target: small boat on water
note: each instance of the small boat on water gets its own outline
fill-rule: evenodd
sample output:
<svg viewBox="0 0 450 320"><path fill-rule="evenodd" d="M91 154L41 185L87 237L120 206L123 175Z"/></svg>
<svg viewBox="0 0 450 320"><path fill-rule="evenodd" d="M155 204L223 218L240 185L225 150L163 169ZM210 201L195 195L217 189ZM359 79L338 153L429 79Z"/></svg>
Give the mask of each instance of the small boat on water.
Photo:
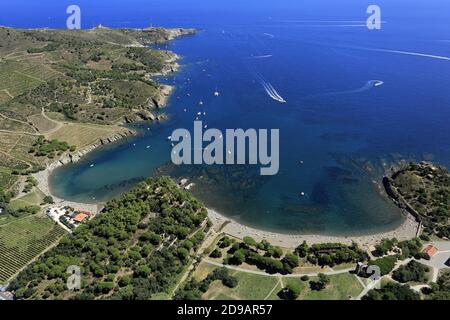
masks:
<svg viewBox="0 0 450 320"><path fill-rule="evenodd" d="M146 146L146 149L149 149L150 147L151 146Z"/></svg>
<svg viewBox="0 0 450 320"><path fill-rule="evenodd" d="M214 94L214 96L218 97L220 94L218 91L215 91Z"/></svg>
<svg viewBox="0 0 450 320"><path fill-rule="evenodd" d="M171 138L173 137L169 136L168 135L167 140L171 140Z"/></svg>
<svg viewBox="0 0 450 320"><path fill-rule="evenodd" d="M204 104L202 100L201 102L200 100L199 105L203 105Z"/></svg>
<svg viewBox="0 0 450 320"><path fill-rule="evenodd" d="M90 166L91 168L95 166L96 165L92 164Z"/></svg>

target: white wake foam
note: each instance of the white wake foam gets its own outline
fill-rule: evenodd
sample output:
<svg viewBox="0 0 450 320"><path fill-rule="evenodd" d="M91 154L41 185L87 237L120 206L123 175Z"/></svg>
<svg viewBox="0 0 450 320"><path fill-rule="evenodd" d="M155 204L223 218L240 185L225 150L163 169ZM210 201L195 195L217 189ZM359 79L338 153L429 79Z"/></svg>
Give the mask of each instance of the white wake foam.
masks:
<svg viewBox="0 0 450 320"><path fill-rule="evenodd" d="M340 95L349 94L361 93L369 90L375 87L378 87L384 84L384 82L380 80L369 80L361 87L356 89L350 90L338 91L319 94L318 94L307 96L307 98L312 98L323 97Z"/></svg>
<svg viewBox="0 0 450 320"><path fill-rule="evenodd" d="M254 59L261 59L270 58L274 56L270 54L267 55L263 55L253 56L254 55L250 56Z"/></svg>
<svg viewBox="0 0 450 320"><path fill-rule="evenodd" d="M265 81L261 81L261 83L265 90L268 95L273 99L281 103L287 103L287 101L278 94L278 93L273 87L270 83L266 83Z"/></svg>
<svg viewBox="0 0 450 320"><path fill-rule="evenodd" d="M363 50L380 52L391 53L407 55L414 56L424 57L442 60L445 60L450 61L450 57L437 55L430 54L426 53L413 52L407 51L395 50L376 48L360 48L356 47L357 49L361 49Z"/></svg>

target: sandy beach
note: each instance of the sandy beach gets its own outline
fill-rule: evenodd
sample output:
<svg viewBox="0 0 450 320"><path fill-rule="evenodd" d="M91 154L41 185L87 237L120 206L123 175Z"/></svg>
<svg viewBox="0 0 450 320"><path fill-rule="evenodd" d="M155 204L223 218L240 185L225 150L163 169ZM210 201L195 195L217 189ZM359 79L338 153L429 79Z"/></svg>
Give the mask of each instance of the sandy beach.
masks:
<svg viewBox="0 0 450 320"><path fill-rule="evenodd" d="M82 211L87 211L96 214L99 212L100 206L99 204L88 204L76 202L68 201L57 197L51 193L49 185L49 177L51 173L57 166L54 164L49 166L44 170L37 173L33 174L33 177L38 181L38 187L41 191L47 195L51 195L55 203L51 206L56 206L60 207L65 206L69 206Z"/></svg>
<svg viewBox="0 0 450 320"><path fill-rule="evenodd" d="M394 230L375 234L360 236L349 237L341 236L311 235L297 235L283 234L255 229L241 224L234 220L224 216L212 209L208 209L208 215L213 224L214 228L219 231L220 227L222 232L233 237L241 239L246 236L251 236L257 241L266 240L275 245L285 248L295 248L305 240L308 244L335 242L350 244L354 242L358 243L361 247L368 248L374 245L384 238L397 238L399 241L408 240L416 237L417 231L419 225L412 216L408 216L400 226Z"/></svg>
<svg viewBox="0 0 450 320"><path fill-rule="evenodd" d="M350 244L354 242L358 243L361 247L369 249L372 246L379 242L384 238L397 238L399 241L408 240L416 237L419 224L412 216L407 216L404 222L397 228L391 231L361 236L338 236L316 235L284 234L261 230L244 225L213 210L208 208L208 215L215 229L235 238L241 239L246 236L250 236L259 241L264 239L275 245L285 248L294 248L304 241L310 244L318 243L335 242ZM38 182L39 189L46 194L52 195L55 202L55 206L70 206L77 209L97 213L102 206L99 204L90 204L68 201L57 197L51 193L49 185L49 177L51 173L60 164L56 163L33 175Z"/></svg>

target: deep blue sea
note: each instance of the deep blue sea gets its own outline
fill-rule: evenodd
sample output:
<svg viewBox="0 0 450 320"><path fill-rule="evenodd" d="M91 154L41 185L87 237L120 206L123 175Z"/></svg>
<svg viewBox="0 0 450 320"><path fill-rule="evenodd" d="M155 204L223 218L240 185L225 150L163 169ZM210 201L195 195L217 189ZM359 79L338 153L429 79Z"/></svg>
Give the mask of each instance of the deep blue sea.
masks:
<svg viewBox="0 0 450 320"><path fill-rule="evenodd" d="M153 175L168 174L176 178L187 177L197 184L192 191L207 205L250 226L286 233L357 234L392 229L402 222L402 215L380 192L378 185L384 170L401 159L430 160L450 167L450 2L444 0L414 1L383 0L376 3L382 8L382 30L368 30L365 24L367 8L373 1L300 0L296 1L278 0L207 0L41 1L3 0L0 4L0 26L65 28L66 9L69 4L78 4L81 8L83 29L101 24L112 27L189 27L201 29L198 34L181 38L161 47L182 55L180 72L160 81L177 86L165 111L170 120L159 124L144 124L137 126L140 136L95 151L76 164L58 169L51 178L53 192L59 196L76 201L104 201L130 188L138 181ZM166 139L176 127L191 129L198 112L208 128L280 128L280 173L274 176L259 176L259 166L173 166L170 161L171 146ZM281 103L268 96L263 84L270 84L288 103Z"/></svg>

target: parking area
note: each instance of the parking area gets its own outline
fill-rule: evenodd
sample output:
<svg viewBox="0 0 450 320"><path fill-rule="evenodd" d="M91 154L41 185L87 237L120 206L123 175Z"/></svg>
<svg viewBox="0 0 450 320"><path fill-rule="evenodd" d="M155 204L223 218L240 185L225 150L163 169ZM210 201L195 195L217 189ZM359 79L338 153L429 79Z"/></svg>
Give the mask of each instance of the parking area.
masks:
<svg viewBox="0 0 450 320"><path fill-rule="evenodd" d="M436 254L429 260L421 259L420 262L433 268L433 280L436 281L438 274L439 270L446 268L450 268L450 241L437 241L430 244L434 246L438 249Z"/></svg>

